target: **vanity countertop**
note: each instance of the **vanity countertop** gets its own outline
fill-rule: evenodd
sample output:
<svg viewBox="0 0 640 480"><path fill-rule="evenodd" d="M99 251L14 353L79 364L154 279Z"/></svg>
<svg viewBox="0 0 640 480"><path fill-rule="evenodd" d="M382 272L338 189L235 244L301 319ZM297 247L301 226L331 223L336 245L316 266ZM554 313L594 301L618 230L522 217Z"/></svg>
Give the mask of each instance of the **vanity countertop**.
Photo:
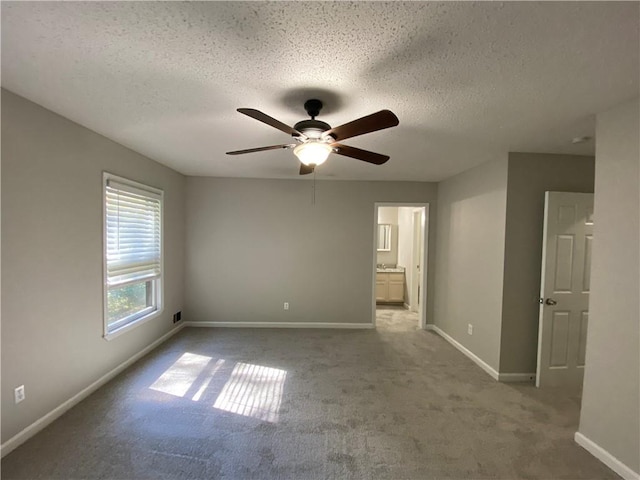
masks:
<svg viewBox="0 0 640 480"><path fill-rule="evenodd" d="M377 267L376 271L378 272L376 273L404 273L406 268L402 267L384 267L386 268Z"/></svg>

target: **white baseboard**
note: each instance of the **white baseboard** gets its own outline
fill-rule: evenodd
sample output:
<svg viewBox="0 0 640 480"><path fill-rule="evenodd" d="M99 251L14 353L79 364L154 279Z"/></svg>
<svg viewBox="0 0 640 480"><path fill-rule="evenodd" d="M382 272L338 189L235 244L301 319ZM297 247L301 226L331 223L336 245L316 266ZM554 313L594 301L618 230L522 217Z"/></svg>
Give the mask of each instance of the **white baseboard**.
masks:
<svg viewBox="0 0 640 480"><path fill-rule="evenodd" d="M0 457L4 457L33 436L98 389L121 372L181 330L185 325L183 324L173 329L163 336L110 371L69 399L39 419L34 422L5 442L0 445Z"/></svg>
<svg viewBox="0 0 640 480"><path fill-rule="evenodd" d="M536 377L536 373L499 373L498 381L505 383L514 383L525 382L529 383L534 382Z"/></svg>
<svg viewBox="0 0 640 480"><path fill-rule="evenodd" d="M479 366L495 380L499 380L499 373L476 355L434 324L427 324L425 329L434 331L446 340L465 355Z"/></svg>
<svg viewBox="0 0 640 480"><path fill-rule="evenodd" d="M433 324L427 324L425 327L426 330L430 330L435 332L446 340L479 366L493 378L498 381L505 383L528 382L535 381L536 373L499 373L493 368L437 326Z"/></svg>
<svg viewBox="0 0 640 480"><path fill-rule="evenodd" d="M210 327L233 328L305 328L328 329L371 329L375 327L372 323L329 323L311 322L307 323L301 322L208 322L192 322L185 322L184 326L189 327Z"/></svg>
<svg viewBox="0 0 640 480"><path fill-rule="evenodd" d="M620 476L626 480L640 480L640 474L634 471L604 449L594 442L579 432L576 432L574 436L575 441L582 447Z"/></svg>

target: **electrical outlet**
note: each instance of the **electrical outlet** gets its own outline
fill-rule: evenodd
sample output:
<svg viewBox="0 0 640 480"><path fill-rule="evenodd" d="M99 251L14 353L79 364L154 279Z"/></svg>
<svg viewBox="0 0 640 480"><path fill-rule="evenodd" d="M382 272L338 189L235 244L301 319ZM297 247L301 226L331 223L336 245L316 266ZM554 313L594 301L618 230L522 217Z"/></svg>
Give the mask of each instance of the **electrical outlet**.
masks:
<svg viewBox="0 0 640 480"><path fill-rule="evenodd" d="M468 335L473 335L473 326L472 324L468 324Z"/></svg>
<svg viewBox="0 0 640 480"><path fill-rule="evenodd" d="M26 399L25 398L25 389L24 385L22 385L14 389L14 393L15 401L16 404L21 402Z"/></svg>
<svg viewBox="0 0 640 480"><path fill-rule="evenodd" d="M284 302L284 310L289 310L289 302Z"/></svg>

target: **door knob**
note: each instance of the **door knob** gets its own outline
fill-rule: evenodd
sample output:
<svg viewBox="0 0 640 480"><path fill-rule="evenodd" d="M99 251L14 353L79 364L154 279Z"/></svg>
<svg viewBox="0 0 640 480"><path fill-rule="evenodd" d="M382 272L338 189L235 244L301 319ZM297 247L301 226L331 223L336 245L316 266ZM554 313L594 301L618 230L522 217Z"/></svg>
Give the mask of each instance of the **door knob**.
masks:
<svg viewBox="0 0 640 480"><path fill-rule="evenodd" d="M557 304L558 303L554 300L550 298L548 298L545 300L545 304L548 305L552 306Z"/></svg>

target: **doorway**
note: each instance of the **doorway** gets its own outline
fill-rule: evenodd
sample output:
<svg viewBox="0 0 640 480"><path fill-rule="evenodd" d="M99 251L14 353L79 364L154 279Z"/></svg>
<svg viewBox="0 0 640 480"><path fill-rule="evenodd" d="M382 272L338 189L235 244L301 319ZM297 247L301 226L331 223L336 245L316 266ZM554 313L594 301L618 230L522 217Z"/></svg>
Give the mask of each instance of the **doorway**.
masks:
<svg viewBox="0 0 640 480"><path fill-rule="evenodd" d="M429 203L375 203L374 212L374 242L372 268L372 306L374 327L384 326L396 329L424 329L426 324L426 302L428 235Z"/></svg>

